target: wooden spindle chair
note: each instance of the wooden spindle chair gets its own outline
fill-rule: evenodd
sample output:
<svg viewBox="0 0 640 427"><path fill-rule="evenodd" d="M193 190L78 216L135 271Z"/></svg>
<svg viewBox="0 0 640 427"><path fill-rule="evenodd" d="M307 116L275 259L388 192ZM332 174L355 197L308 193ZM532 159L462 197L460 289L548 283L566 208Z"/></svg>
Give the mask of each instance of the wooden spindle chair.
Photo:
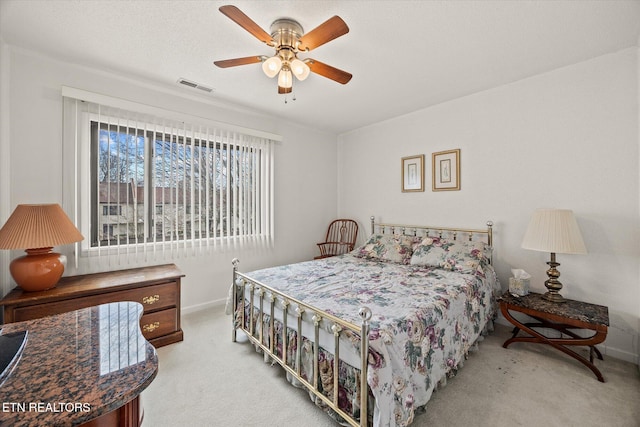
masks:
<svg viewBox="0 0 640 427"><path fill-rule="evenodd" d="M358 231L358 226L355 220L348 219L339 219L332 221L328 228L325 241L317 244L321 254L314 259L319 259L348 253L354 249Z"/></svg>

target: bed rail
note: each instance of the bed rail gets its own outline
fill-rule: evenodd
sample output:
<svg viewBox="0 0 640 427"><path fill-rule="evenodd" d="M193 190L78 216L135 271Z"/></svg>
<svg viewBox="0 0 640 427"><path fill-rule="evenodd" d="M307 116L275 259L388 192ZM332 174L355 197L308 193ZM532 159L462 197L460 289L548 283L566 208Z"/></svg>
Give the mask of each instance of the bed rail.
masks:
<svg viewBox="0 0 640 427"><path fill-rule="evenodd" d="M352 426L366 426L368 422L368 386L367 379L369 344L369 324L372 314L369 308L361 307L358 313L361 319L360 325L348 322L276 290L238 271L239 259L232 260L233 268L233 318L232 339L235 343L237 336L237 329L244 331L250 342L260 348L307 389L320 399ZM346 331L350 331L360 337L360 420L356 419L338 407L340 344L340 335ZM321 326L329 328L334 336L333 387L331 399L319 390L318 378L319 374L319 335ZM314 330L313 349L313 362L312 383L301 376L302 358L303 316L312 321ZM287 359L288 337L288 318L292 308L298 324L291 328L296 330L296 340L295 369L289 366ZM278 303L282 312L282 348L281 357L277 355L274 334L275 311ZM264 317L265 298L268 306L269 336L268 345L265 344ZM249 319L246 319L245 305L247 288L250 302ZM254 325L258 325L259 330L254 330Z"/></svg>

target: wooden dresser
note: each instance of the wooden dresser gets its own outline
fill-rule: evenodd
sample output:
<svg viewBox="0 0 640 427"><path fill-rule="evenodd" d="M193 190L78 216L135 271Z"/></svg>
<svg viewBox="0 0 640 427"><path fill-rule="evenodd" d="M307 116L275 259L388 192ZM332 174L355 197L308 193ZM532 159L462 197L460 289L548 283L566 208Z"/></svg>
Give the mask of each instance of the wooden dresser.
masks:
<svg viewBox="0 0 640 427"><path fill-rule="evenodd" d="M129 301L139 302L144 308L144 313L140 321L140 327L146 339L156 347L162 346L183 340L183 332L180 326L180 282L184 274L173 264L162 265L74 276L63 277L53 289L40 292L25 292L15 287L0 303L4 308L4 323L20 322L112 302Z"/></svg>

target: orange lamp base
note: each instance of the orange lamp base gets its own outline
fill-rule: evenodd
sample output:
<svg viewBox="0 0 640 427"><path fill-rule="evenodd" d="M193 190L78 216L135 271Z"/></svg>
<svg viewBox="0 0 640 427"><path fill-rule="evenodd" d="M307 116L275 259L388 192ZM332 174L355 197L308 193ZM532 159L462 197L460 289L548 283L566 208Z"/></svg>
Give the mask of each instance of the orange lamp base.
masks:
<svg viewBox="0 0 640 427"><path fill-rule="evenodd" d="M51 252L52 248L26 249L27 255L14 259L10 264L10 273L19 287L28 292L44 291L55 287L64 272L64 266L63 257L58 253Z"/></svg>

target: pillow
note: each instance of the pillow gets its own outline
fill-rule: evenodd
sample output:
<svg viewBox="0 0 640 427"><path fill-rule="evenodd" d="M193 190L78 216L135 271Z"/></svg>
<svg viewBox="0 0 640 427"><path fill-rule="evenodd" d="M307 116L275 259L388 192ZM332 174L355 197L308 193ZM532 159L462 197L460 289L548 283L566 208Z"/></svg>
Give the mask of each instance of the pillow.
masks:
<svg viewBox="0 0 640 427"><path fill-rule="evenodd" d="M474 273L484 265L488 264L488 259L486 253L488 249L485 243L481 242L459 241L452 241L437 237L425 237L414 249L410 262L411 265L433 267L465 273Z"/></svg>
<svg viewBox="0 0 640 427"><path fill-rule="evenodd" d="M412 249L413 241L411 237L402 235L373 234L364 245L356 249L353 254L358 257L398 263L403 264L409 264L412 254Z"/></svg>

